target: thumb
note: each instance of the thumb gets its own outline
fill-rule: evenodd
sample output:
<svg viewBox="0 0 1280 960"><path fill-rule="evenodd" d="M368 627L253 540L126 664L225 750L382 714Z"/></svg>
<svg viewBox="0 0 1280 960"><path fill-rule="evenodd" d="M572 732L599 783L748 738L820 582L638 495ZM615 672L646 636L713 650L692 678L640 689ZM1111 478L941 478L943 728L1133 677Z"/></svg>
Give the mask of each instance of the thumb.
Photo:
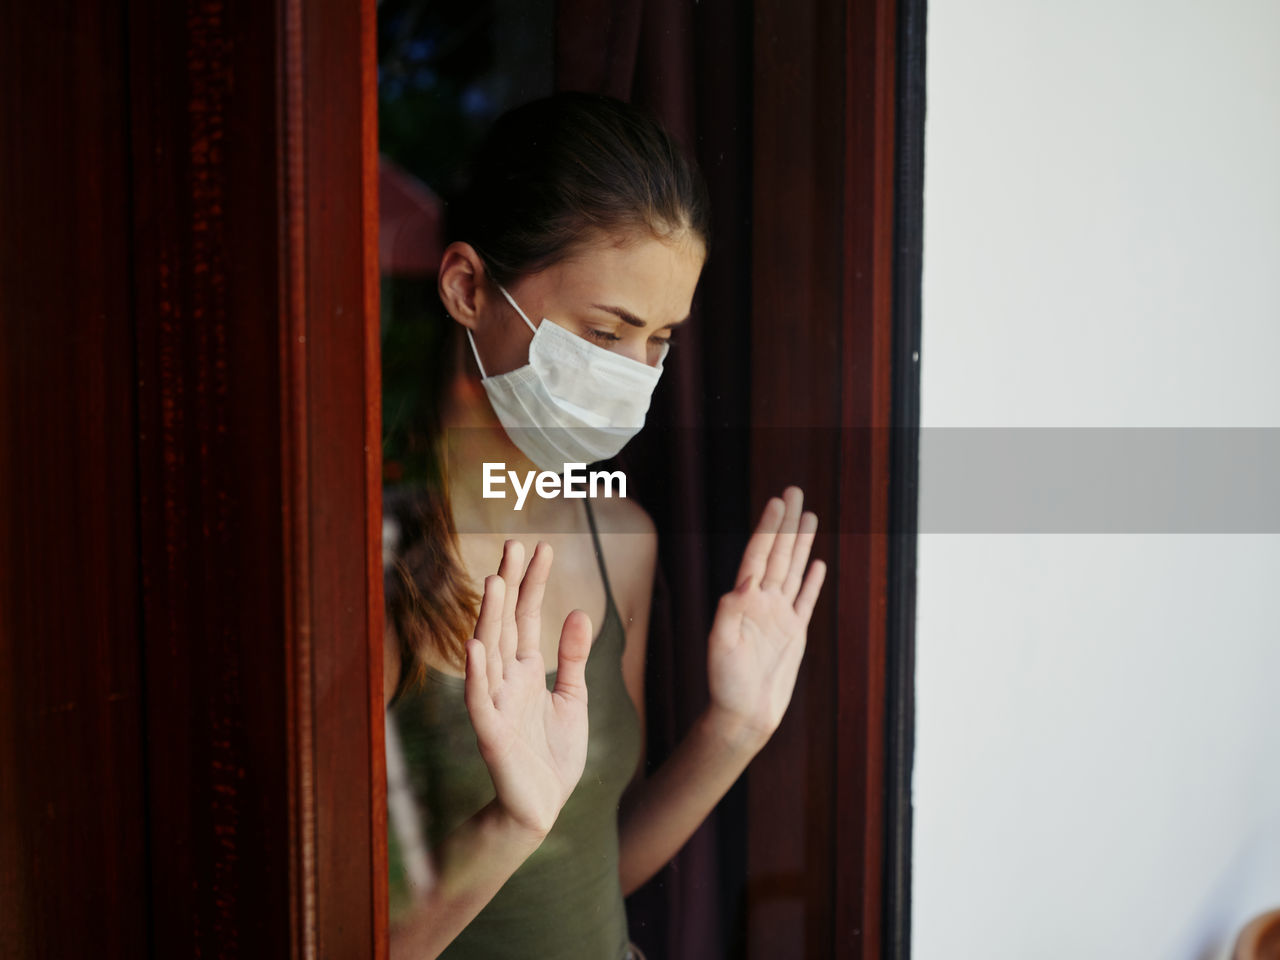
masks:
<svg viewBox="0 0 1280 960"><path fill-rule="evenodd" d="M557 677L552 696L580 700L584 705L587 701L587 689L585 681L585 668L593 640L590 617L580 610L574 610L567 616L563 626L559 645Z"/></svg>
<svg viewBox="0 0 1280 960"><path fill-rule="evenodd" d="M735 589L721 596L716 612L713 626L715 632L723 637L732 637L739 632L745 613L746 596L750 588L753 578L747 577Z"/></svg>

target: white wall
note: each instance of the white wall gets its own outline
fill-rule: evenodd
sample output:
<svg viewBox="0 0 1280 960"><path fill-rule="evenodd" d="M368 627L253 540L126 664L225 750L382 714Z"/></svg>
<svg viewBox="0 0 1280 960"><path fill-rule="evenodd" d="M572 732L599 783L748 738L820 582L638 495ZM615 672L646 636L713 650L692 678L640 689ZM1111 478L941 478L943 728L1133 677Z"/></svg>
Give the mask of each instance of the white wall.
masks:
<svg viewBox="0 0 1280 960"><path fill-rule="evenodd" d="M1246 918L1280 901L1280 535L929 533L931 492L946 488L948 470L928 456L930 428L988 426L1280 426L1280 2L1101 0L1051 4L1022 0L932 0L928 14L922 421L921 525L918 574L913 949L915 960L1219 957Z"/></svg>

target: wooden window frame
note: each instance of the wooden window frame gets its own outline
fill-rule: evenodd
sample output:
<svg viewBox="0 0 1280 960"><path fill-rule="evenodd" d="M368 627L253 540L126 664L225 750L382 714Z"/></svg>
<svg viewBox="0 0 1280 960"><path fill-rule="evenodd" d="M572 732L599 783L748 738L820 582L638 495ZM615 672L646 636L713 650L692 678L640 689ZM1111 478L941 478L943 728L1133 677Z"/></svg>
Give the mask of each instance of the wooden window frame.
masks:
<svg viewBox="0 0 1280 960"><path fill-rule="evenodd" d="M16 775L0 784L0 946L7 955L386 957L387 866L382 678L381 449L377 249L375 0L172 5L161 0L105 0L88 16L74 0L11 5L0 24L8 90L52 64L52 77L33 98L0 100L7 129L33 128L22 159L4 162L4 402L0 433L12 469L0 473L0 562L15 574L0 584L0 652L15 669L1 677L0 758ZM792 451L822 483L809 498L832 523L826 544L834 568L790 721L751 768L747 803L752 822L798 824L798 832L751 833L749 955L906 956L909 949L910 747L915 453L918 395L920 162L924 0L756 0L752 426L831 428L834 445ZM749 480L757 502L788 479L760 448ZM40 445L53 436L83 473L51 477ZM820 778L788 798L772 786L797 771ZM802 904L784 923L763 925L780 896ZM48 320L14 335L15 317L38 316L49 303ZM17 510L44 497L83 508ZM75 103L62 128L40 120ZM64 573L85 587L68 603ZM48 543L69 550L51 566ZM794 874L796 850L812 874Z"/></svg>
<svg viewBox="0 0 1280 960"><path fill-rule="evenodd" d="M375 1L324 0L175 4L157 0L53 1L47 5L7 4L0 18L4 129L28 134L5 149L3 293L3 547L0 599L3 708L0 712L1 953L8 957L71 956L385 957L386 867L383 748L380 393L378 388Z"/></svg>
<svg viewBox="0 0 1280 960"><path fill-rule="evenodd" d="M141 543L151 836L173 841L151 843L151 943L160 957L240 948L249 956L384 957L387 884L383 750L380 371L378 313L375 3L371 0L284 0L258 5L188 7L153 1L129 4L134 165L136 315L138 336L140 501ZM192 450L207 456L199 497L193 494ZM235 600L253 583L244 617ZM176 765L189 771L176 779L160 772Z"/></svg>

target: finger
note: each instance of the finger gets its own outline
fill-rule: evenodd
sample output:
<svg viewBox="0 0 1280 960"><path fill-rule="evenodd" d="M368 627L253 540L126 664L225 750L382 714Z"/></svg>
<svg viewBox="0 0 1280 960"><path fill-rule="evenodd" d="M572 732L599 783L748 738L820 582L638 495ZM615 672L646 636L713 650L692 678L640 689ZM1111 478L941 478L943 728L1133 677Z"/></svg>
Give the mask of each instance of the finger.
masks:
<svg viewBox="0 0 1280 960"><path fill-rule="evenodd" d="M553 696L575 700L587 704L587 689L585 679L585 669L592 642L592 628L589 616L580 610L574 610L566 618L562 630L559 647L557 677L553 691Z"/></svg>
<svg viewBox="0 0 1280 960"><path fill-rule="evenodd" d="M810 566L794 605L794 609L806 627L808 623L815 605L826 574L826 563L821 560L815 560Z"/></svg>
<svg viewBox="0 0 1280 960"><path fill-rule="evenodd" d="M518 540L510 539L505 542L499 573L503 580L505 593L500 641L500 656L503 664L509 664L516 655L517 639L516 607L519 594L519 585L524 567L524 547Z"/></svg>
<svg viewBox="0 0 1280 960"><path fill-rule="evenodd" d="M799 487L791 486L784 491L783 496L785 511L768 557L765 574L761 580L761 588L767 588L781 586L790 569L803 502L803 494Z"/></svg>
<svg viewBox="0 0 1280 960"><path fill-rule="evenodd" d="M778 528L785 512L785 505L781 499L774 497L769 500L764 509L757 527L746 547L736 580L739 585L746 578L751 577L758 581L762 578L766 568L766 562Z"/></svg>
<svg viewBox="0 0 1280 960"><path fill-rule="evenodd" d="M781 592L788 601L794 602L801 585L802 578L815 537L818 524L816 514L806 511L801 517L798 531L793 549L790 568L781 588Z"/></svg>
<svg viewBox="0 0 1280 960"><path fill-rule="evenodd" d="M489 694L494 695L502 684L503 672L500 645L503 609L505 600L505 585L501 576L491 575L485 578L480 613L476 625L475 636L484 646L487 661L486 666Z"/></svg>
<svg viewBox="0 0 1280 960"><path fill-rule="evenodd" d="M484 645L474 638L466 643L464 701L478 738L483 741L493 733L496 710L489 692L486 665L486 655Z"/></svg>
<svg viewBox="0 0 1280 960"><path fill-rule="evenodd" d="M552 546L540 540L535 549L520 586L519 595L515 613L518 637L516 656L522 659L540 653L541 606L553 559Z"/></svg>

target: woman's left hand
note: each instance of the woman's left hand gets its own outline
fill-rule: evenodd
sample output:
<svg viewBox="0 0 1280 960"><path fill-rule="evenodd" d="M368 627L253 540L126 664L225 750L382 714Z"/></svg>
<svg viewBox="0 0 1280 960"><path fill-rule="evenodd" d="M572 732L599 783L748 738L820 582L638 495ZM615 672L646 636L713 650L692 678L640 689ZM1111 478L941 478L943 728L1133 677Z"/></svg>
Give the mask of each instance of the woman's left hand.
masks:
<svg viewBox="0 0 1280 960"><path fill-rule="evenodd" d="M777 728L790 700L806 642L807 627L825 576L826 564L817 559L805 569L817 527L817 515L802 511L803 493L798 487L788 487L781 498L772 498L764 509L761 520L745 550L737 578L737 587L720 600L709 638L708 665L712 717L722 725L727 736L758 749Z"/></svg>

